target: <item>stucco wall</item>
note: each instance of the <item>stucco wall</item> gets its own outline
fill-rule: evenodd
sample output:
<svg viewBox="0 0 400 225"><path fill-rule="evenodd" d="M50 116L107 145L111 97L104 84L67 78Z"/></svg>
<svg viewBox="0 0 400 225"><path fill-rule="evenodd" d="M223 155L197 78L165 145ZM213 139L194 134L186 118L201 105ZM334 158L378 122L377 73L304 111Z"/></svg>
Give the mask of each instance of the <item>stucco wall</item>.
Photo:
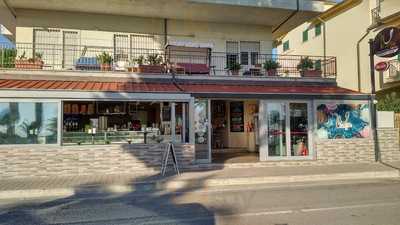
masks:
<svg viewBox="0 0 400 225"><path fill-rule="evenodd" d="M50 146L31 146L0 146L0 179L32 177L67 176L89 175L100 174L137 174L154 173L160 170L162 156L165 146L156 144L151 145L131 144L124 144L122 145L107 145L85 146L58 146L54 145ZM182 168L190 166L194 163L194 145L177 145L175 149L178 157L179 165Z"/></svg>
<svg viewBox="0 0 400 225"><path fill-rule="evenodd" d="M62 30L73 30L79 32L82 45L113 46L113 34L118 33L138 33L147 34L164 35L164 20L155 18L147 18L127 16L117 16L109 15L43 11L27 10L18 9L17 30L17 42L32 42L33 33L32 31L34 27L41 28L62 28ZM272 45L272 28L268 26L254 25L248 25L224 23L217 23L175 20L167 20L167 31L169 40L186 40L196 42L204 42L211 43L215 46L213 50L222 52L226 50L226 40L243 41L260 41L261 49L261 53L271 53ZM158 43L160 48L164 47L164 43ZM159 40L163 42L163 37Z"/></svg>

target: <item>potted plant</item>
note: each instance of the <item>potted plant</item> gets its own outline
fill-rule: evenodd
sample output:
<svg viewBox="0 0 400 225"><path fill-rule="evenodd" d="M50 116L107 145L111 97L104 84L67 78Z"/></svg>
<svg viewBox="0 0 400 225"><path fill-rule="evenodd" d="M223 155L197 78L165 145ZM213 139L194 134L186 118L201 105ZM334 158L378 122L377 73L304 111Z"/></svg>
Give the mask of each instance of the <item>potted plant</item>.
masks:
<svg viewBox="0 0 400 225"><path fill-rule="evenodd" d="M14 68L15 66L14 62L16 55L16 50L14 49L10 49L6 48L4 49L0 49L0 68Z"/></svg>
<svg viewBox="0 0 400 225"><path fill-rule="evenodd" d="M279 62L269 59L264 62L263 67L265 69L266 73L266 75L271 76L277 76L277 69L281 67L279 63Z"/></svg>
<svg viewBox="0 0 400 225"><path fill-rule="evenodd" d="M138 56L137 58L133 58L130 62L130 66L128 67L128 71L131 72L139 72L139 68L137 68L141 65L144 65L145 59L143 55Z"/></svg>
<svg viewBox="0 0 400 225"><path fill-rule="evenodd" d="M314 63L309 57L304 57L303 59L302 57L297 67L297 68L299 71L301 76L304 77L321 77L322 72L320 66L319 69L317 65L316 67Z"/></svg>
<svg viewBox="0 0 400 225"><path fill-rule="evenodd" d="M228 70L232 73L231 74L236 76L239 75L239 72L241 68L241 65L239 63L235 62L232 62L234 63L230 63L228 66Z"/></svg>
<svg viewBox="0 0 400 225"><path fill-rule="evenodd" d="M15 68L24 69L42 69L44 64L43 59L42 61L43 53L37 52L35 54L33 58L27 58L26 55L25 50L22 55L18 56L16 60L15 61Z"/></svg>
<svg viewBox="0 0 400 225"><path fill-rule="evenodd" d="M106 52L102 52L102 54L98 55L97 56L98 63L100 63L100 67L101 71L111 71L111 65L113 60L111 55L110 54Z"/></svg>
<svg viewBox="0 0 400 225"><path fill-rule="evenodd" d="M143 73L163 73L164 71L164 66L162 65L163 59L164 58L160 55L156 53L157 54L149 54L144 60L142 58L139 58L138 65L138 72ZM142 60L144 61L142 62L141 62Z"/></svg>

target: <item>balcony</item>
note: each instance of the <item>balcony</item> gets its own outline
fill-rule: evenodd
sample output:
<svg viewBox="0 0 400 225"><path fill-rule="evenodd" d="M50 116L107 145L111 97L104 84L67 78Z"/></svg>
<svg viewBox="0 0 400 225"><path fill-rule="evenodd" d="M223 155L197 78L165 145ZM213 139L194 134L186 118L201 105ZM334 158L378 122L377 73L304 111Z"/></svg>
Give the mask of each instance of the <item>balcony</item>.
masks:
<svg viewBox="0 0 400 225"><path fill-rule="evenodd" d="M17 43L15 47L7 46L0 47L0 69L4 71L42 71L48 74L52 71L61 71L74 72L84 76L89 72L98 76L105 76L109 74L129 74L146 77L155 76L161 78L170 78L171 76L191 78L198 77L210 79L216 78L223 79L242 79L247 78L281 80L336 80L336 57L264 54L253 52L230 53L224 52L213 52L208 48L193 47L189 48L177 47L173 48L157 49L122 47L111 47L45 44Z"/></svg>
<svg viewBox="0 0 400 225"><path fill-rule="evenodd" d="M399 82L400 80L400 61L396 59L395 59L388 62L389 63L389 67L388 71L384 73L384 81L383 79L384 87L389 87L394 83Z"/></svg>

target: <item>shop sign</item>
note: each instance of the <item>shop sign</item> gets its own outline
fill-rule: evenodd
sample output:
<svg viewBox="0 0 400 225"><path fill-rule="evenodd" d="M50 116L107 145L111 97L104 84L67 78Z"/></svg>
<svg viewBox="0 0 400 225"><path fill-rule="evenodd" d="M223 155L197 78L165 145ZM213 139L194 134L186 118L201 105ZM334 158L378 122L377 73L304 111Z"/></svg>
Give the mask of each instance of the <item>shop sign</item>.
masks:
<svg viewBox="0 0 400 225"><path fill-rule="evenodd" d="M374 40L374 53L376 56L388 58L395 56L400 53L400 29L399 29L395 27L387 27L381 31L377 34Z"/></svg>
<svg viewBox="0 0 400 225"><path fill-rule="evenodd" d="M388 70L389 66L389 65L388 63L383 61L384 62L380 62L375 65L375 70L380 71L378 72L383 72L387 70Z"/></svg>

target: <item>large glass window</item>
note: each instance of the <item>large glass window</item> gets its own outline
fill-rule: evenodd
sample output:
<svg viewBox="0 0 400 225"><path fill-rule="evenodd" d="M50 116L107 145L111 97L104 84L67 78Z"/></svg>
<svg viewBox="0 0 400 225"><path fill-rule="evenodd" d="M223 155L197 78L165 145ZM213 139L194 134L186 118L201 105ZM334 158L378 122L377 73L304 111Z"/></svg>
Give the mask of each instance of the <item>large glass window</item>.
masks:
<svg viewBox="0 0 400 225"><path fill-rule="evenodd" d="M103 101L68 101L63 104L64 112L63 125L63 145L70 145L106 144L119 143L132 143L150 144L173 141L178 142L188 142L189 133L188 126L188 108L187 103L157 102L147 102Z"/></svg>
<svg viewBox="0 0 400 225"><path fill-rule="evenodd" d="M46 102L0 102L0 144L53 144L57 143L58 129L58 103Z"/></svg>
<svg viewBox="0 0 400 225"><path fill-rule="evenodd" d="M310 155L309 146L309 104L306 102L271 102L266 104L266 110L268 142L268 157L304 157Z"/></svg>

